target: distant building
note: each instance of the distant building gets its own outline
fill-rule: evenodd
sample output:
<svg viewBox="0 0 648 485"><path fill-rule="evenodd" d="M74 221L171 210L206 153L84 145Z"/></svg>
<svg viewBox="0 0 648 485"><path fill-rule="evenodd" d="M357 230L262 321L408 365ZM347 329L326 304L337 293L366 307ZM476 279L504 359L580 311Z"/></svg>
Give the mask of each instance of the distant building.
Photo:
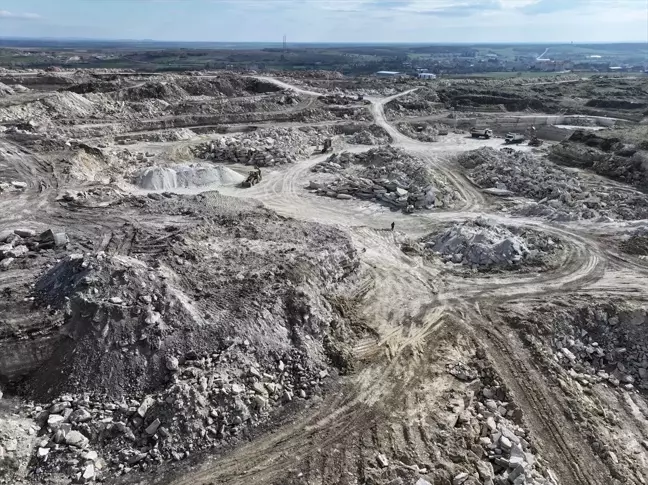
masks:
<svg viewBox="0 0 648 485"><path fill-rule="evenodd" d="M377 71L375 75L379 77L402 77L403 75L402 73L394 71Z"/></svg>
<svg viewBox="0 0 648 485"><path fill-rule="evenodd" d="M437 78L436 74L423 72L418 74L418 77L422 79L435 79Z"/></svg>

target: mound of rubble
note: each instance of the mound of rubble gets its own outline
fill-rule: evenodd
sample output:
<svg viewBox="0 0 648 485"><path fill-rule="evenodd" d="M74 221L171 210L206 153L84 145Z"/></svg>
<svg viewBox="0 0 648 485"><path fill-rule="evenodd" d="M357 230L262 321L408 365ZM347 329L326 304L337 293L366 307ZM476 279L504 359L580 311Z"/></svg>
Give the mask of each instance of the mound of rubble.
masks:
<svg viewBox="0 0 648 485"><path fill-rule="evenodd" d="M119 213L144 213L175 220L173 224L141 224L135 231L113 237L118 248L128 241L130 255L99 252L71 254L57 262L36 281L31 293L32 307L25 307L23 299L10 302L5 314L40 311L37 325L45 327L31 333L34 345L43 339L31 372L23 368L23 381L13 384L18 393L40 404L32 406L30 414L40 427L34 457L37 479L55 474L86 481L136 469L144 470L159 462L182 459L202 450L221 446L241 438L291 401L307 399L321 392L329 374L345 368L353 335L326 296L354 273L359 263L350 240L334 228L288 220L260 207L208 193L185 198L171 194L122 198ZM110 217L111 209L95 209L95 218Z"/></svg>
<svg viewBox="0 0 648 485"><path fill-rule="evenodd" d="M526 310L518 315L518 308L508 318L514 325L539 338L548 346L544 349L554 354L552 360L559 363L577 380L583 385L588 386L598 383L605 383L613 387L622 387L627 390L639 389L645 392L648 388L648 339L644 328L648 323L648 309L644 306L621 300L612 300L598 303L579 301L566 307L559 304L536 305L533 312ZM536 315L544 315L540 320Z"/></svg>
<svg viewBox="0 0 648 485"><path fill-rule="evenodd" d="M311 155L317 146L322 146L326 138L320 130L304 127L295 129L285 128L260 130L235 137L223 137L208 143L201 144L193 149L196 157L212 160L219 163L236 163L264 167L296 162L299 158Z"/></svg>
<svg viewBox="0 0 648 485"><path fill-rule="evenodd" d="M276 92L282 89L276 85L265 81L252 78L246 78L234 75L223 75L219 76L211 76L207 79L200 77L189 77L181 79L177 83L183 90L192 96L216 96L229 97L249 95L271 93Z"/></svg>
<svg viewBox="0 0 648 485"><path fill-rule="evenodd" d="M426 116L439 113L444 108L444 104L440 101L436 91L428 88L420 88L410 93L396 98L385 105L385 112L389 119L396 119L407 116Z"/></svg>
<svg viewBox="0 0 648 485"><path fill-rule="evenodd" d="M13 89L9 86L3 83L0 83L0 97L3 97L11 95L15 93L14 89Z"/></svg>
<svg viewBox="0 0 648 485"><path fill-rule="evenodd" d="M367 124L351 124L349 125L336 126L334 129L336 134L346 135L345 141L350 144L371 145L382 145L390 143L392 139L385 129L375 124L365 125Z"/></svg>
<svg viewBox="0 0 648 485"><path fill-rule="evenodd" d="M479 217L473 221L456 224L440 234L423 238L425 247L444 259L445 261L463 265L478 269L486 269L496 267L509 268L526 264L535 264L543 260L559 246L556 242L542 233L534 233L530 231L513 227L509 228L495 223L483 217Z"/></svg>
<svg viewBox="0 0 648 485"><path fill-rule="evenodd" d="M45 250L65 247L68 242L68 236L63 232L55 232L48 230L40 234L31 229L17 229L13 230L6 230L0 231L0 271L5 271L14 266L21 260L29 257L35 253Z"/></svg>
<svg viewBox="0 0 648 485"><path fill-rule="evenodd" d="M598 174L606 176L644 189L648 189L648 142L636 144L630 143L625 143L619 138L611 136L605 137L595 133L581 131L577 131L567 140L552 147L550 154L551 158L558 163L591 170Z"/></svg>
<svg viewBox="0 0 648 485"><path fill-rule="evenodd" d="M537 155L515 151L497 151L491 148L483 148L461 154L458 159L459 163L468 170L468 175L476 184L485 189L495 189L501 193L523 196L536 200L537 204L524 207L518 212L528 216L534 215L562 221L569 220L606 218L632 220L648 218L648 195L627 189L612 190L600 181L591 180L569 170L555 165L549 161Z"/></svg>
<svg viewBox="0 0 648 485"><path fill-rule="evenodd" d="M641 483L640 476L646 468L646 461L641 454L648 444L640 432L633 436L634 427L615 426L618 422L615 412L620 403L629 403L630 412L634 413L643 408L643 398L648 390L648 344L645 328L648 323L648 313L645 303L626 298L604 299L584 296L548 302L516 304L506 308L503 318L519 330L519 334L546 368L547 375L554 375L563 393L573 401L570 411L587 438L592 449L620 483Z"/></svg>
<svg viewBox="0 0 648 485"><path fill-rule="evenodd" d="M115 99L122 101L139 101L151 99L163 100L168 102L171 101L177 101L188 96L188 93L184 90L175 82L159 81L150 81L140 85L123 89L114 94Z"/></svg>
<svg viewBox="0 0 648 485"><path fill-rule="evenodd" d="M452 483L457 485L482 484L521 485L525 484L552 485L556 483L552 473L533 444L533 439L523 425L523 413L514 403L510 394L479 349L474 359L468 364L458 362L448 365L447 372L468 385L469 389L464 393L450 391L448 408L450 412L447 423L455 434L445 450L453 463L454 473ZM465 450L457 449L463 444Z"/></svg>
<svg viewBox="0 0 648 485"><path fill-rule="evenodd" d="M641 226L634 230L631 235L620 243L620 249L629 254L641 257L648 257L648 226Z"/></svg>
<svg viewBox="0 0 648 485"><path fill-rule="evenodd" d="M245 180L244 176L235 171L223 166L215 166L203 164L193 164L191 165L175 165L167 167L154 166L145 168L137 175L135 182L137 186L145 190L162 191L183 188L192 188L210 186L217 186L238 184Z"/></svg>
<svg viewBox="0 0 648 485"><path fill-rule="evenodd" d="M312 167L312 172L336 174L341 176L329 184L312 181L308 187L320 195L341 199L357 198L381 202L393 207L409 210L439 208L451 208L460 198L450 183L440 176L435 174L420 161L400 149L389 147L380 147L361 153L344 152L332 155L326 160Z"/></svg>
<svg viewBox="0 0 648 485"><path fill-rule="evenodd" d="M425 142L437 142L439 135L448 134L449 130L449 126L439 123L431 123L421 122L415 123L407 122L397 123L398 130L405 135L410 138Z"/></svg>

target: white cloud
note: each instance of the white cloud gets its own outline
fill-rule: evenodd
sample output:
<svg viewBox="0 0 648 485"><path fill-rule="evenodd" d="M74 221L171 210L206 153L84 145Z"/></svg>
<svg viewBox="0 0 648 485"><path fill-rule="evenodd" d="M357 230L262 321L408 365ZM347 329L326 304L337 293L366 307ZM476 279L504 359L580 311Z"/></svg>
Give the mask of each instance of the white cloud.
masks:
<svg viewBox="0 0 648 485"><path fill-rule="evenodd" d="M14 13L4 10L0 10L0 19L7 19L30 20L36 20L42 18L38 14L30 13Z"/></svg>

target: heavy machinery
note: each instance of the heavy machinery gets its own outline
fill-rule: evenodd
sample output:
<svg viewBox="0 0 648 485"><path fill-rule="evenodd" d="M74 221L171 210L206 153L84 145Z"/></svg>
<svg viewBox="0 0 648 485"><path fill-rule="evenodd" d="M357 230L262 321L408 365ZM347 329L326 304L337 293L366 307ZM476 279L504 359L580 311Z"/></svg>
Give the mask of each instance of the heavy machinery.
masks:
<svg viewBox="0 0 648 485"><path fill-rule="evenodd" d="M323 148L321 152L323 154L330 152L332 149L332 140L331 138L327 138L324 142Z"/></svg>
<svg viewBox="0 0 648 485"><path fill-rule="evenodd" d="M530 137L529 146L538 147L542 145L543 143L544 142L537 137L537 132L535 126L531 126L529 129L529 135Z"/></svg>
<svg viewBox="0 0 648 485"><path fill-rule="evenodd" d="M528 144L530 145L528 146L538 147L542 146L543 142L544 141L540 139L536 136L535 136L533 137L532 137Z"/></svg>
<svg viewBox="0 0 648 485"><path fill-rule="evenodd" d="M526 137L522 134L516 133L508 133L505 138L505 143L508 144L519 144L525 141Z"/></svg>
<svg viewBox="0 0 648 485"><path fill-rule="evenodd" d="M494 132L490 129L481 129L473 128L470 133L473 138L484 138L488 139L492 137Z"/></svg>
<svg viewBox="0 0 648 485"><path fill-rule="evenodd" d="M261 170L256 166L255 169L249 172L247 179L240 184L244 188L249 188L259 183L262 179Z"/></svg>

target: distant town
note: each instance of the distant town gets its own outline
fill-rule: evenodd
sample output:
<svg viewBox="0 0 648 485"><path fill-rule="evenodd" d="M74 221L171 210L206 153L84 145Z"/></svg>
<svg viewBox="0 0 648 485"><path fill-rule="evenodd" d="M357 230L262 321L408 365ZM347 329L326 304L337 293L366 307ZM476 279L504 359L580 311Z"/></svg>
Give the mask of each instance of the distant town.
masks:
<svg viewBox="0 0 648 485"><path fill-rule="evenodd" d="M437 77L491 73L552 73L575 72L602 73L645 72L648 68L648 47L644 44L554 44L548 45L506 44L444 45L403 45L285 44L157 43L153 42L0 40L0 66L10 68L115 68L154 72L158 71L211 70L219 69L236 71L293 70L332 70L348 75L374 75L386 77L406 76L433 79Z"/></svg>

